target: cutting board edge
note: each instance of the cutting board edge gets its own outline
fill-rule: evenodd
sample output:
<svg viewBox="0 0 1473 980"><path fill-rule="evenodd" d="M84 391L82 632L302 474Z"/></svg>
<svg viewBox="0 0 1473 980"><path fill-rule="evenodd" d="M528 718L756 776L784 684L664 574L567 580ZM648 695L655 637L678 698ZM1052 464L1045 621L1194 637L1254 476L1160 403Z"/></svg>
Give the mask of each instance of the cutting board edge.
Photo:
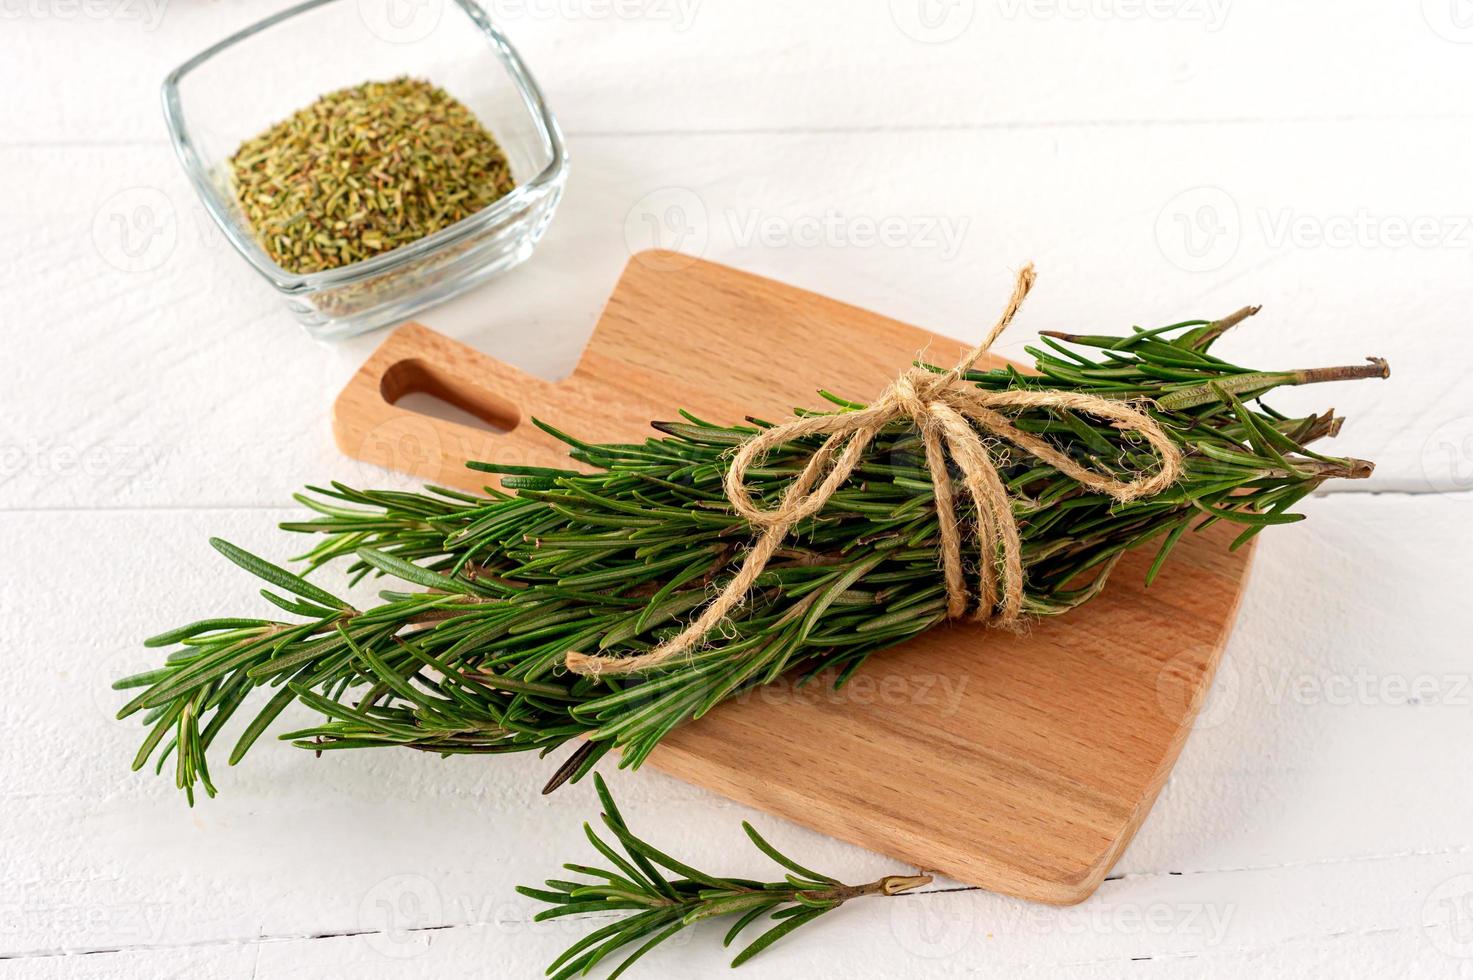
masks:
<svg viewBox="0 0 1473 980"><path fill-rule="evenodd" d="M816 821L791 790L785 799L784 787L771 783L762 784L763 792L713 766L710 760L676 742L664 743L649 756L649 764L664 773L842 841L962 883L1018 899L1059 907L1077 905L1094 895L1141 829L1170 777L1212 689L1220 665L1240 613L1242 599L1257 552L1256 539L1241 550L1243 567L1230 604L1203 664L1201 679L1140 798L1112 836L1109 845L1074 871L1062 871L1049 876L1031 873L994 856L937 862L924 866L895 845L906 833L893 828L888 835L867 834L853 826Z"/></svg>
<svg viewBox="0 0 1473 980"><path fill-rule="evenodd" d="M487 385L482 372L527 383L529 395L542 388L576 416L611 367L630 380L621 345L637 344L662 313L689 327L692 297L703 292L722 300L736 299L733 308L716 312L709 327L718 337L723 326L745 330L752 321L798 331L769 337L780 347L803 337L845 359L856 356L852 336L862 335L874 342L864 345L874 356L862 358L843 371L854 391L883 387L894 364L911 354L891 360L919 334L961 345L956 341L821 294L700 259L689 258L688 269L655 271L631 258L573 372L556 384L530 377L419 324L410 325L405 334L416 335L431 348L433 358L447 357L457 381L469 380L477 390L500 387ZM1174 766L1208 691L1236 617L1248 555L1243 562L1227 594L1208 620L1215 628L1209 637L1198 631L1190 638L1195 648L1191 705L1181 708L1181 723L1158 733L1151 743L1156 751L1139 759L1143 766L1119 781L1133 792L1114 794L1124 806L1114 809L1108 820L1095 824L1096 837L1070 854L1051 847L1030 857L1000 839L989 851L982 834L963 829L961 839L944 843L881 820L869 823L868 836L846 833L841 825L812 821L813 806L778 806L771 801L769 784L759 781L755 789L727 782L723 773L740 776L741 769L720 766L693 750L686 769L682 769L673 746L655 753L651 763L694 784L712 788L823 833L893 856L907 839L931 854L920 864L999 892L1057 905L1073 904L1094 892L1139 829ZM792 364L773 364L748 357L742 365L724 365L730 382L786 398L811 366L795 371ZM350 455L396 469L407 470L431 482L445 482L400 464L413 461L406 452L379 459L352 450L339 430L340 404L334 404L334 428L340 444ZM395 409L383 398L396 385L372 383L382 377L362 370L355 379L373 407ZM726 347L672 341L677 358L682 350L697 356L697 365L719 364ZM819 790L807 792L813 805L841 812L858 802L842 793ZM436 444L441 452L460 449L467 440L453 425ZM379 417L386 429L369 426L375 435L397 435L406 419ZM652 365L631 362L641 376L665 365L665 348L660 347L661 357ZM524 442L524 429L496 438L507 448ZM627 395L643 403L651 393L647 384L639 384ZM600 348L596 341L601 332L611 327L612 349ZM464 474L463 459L492 457L457 452L454 466ZM1058 731L1066 741L1073 738L1073 721L1065 721ZM1006 816L1015 804L1005 803L991 809ZM1057 771L1067 777L1075 769L1065 760ZM832 337L849 336L850 341L835 348ZM608 417L607 404L597 402L600 419ZM762 292L769 295L748 302L747 292ZM641 428L651 416L641 410L638 416ZM736 348L749 354L759 348L750 344ZM1023 807L1021 826L1028 826L1028 807ZM917 786L921 797L935 797ZM671 392L660 386L660 398ZM793 790L795 800L806 794ZM1108 667L1101 679L1110 680Z"/></svg>
<svg viewBox="0 0 1473 980"><path fill-rule="evenodd" d="M672 746L662 746L649 756L648 763L666 775L691 783L804 828L864 849L920 870L1001 895L1056 906L1070 906L1084 901L1096 891L1113 864L1114 858L1109 852L1078 874L1067 874L1052 878L1032 874L1016 866L982 862L919 862L896 845L899 833L883 839L855 832L851 828L821 825L794 815L792 807L776 794L751 792L748 785L722 775L714 775L708 761L697 755ZM766 784L773 789L780 789L774 784Z"/></svg>
<svg viewBox="0 0 1473 980"><path fill-rule="evenodd" d="M1052 904L1078 904L1091 896L1100 886L1143 826L1170 777L1193 731L1202 708L1210 696L1224 655L1240 614L1242 601L1257 555L1257 539L1249 542L1244 550L1242 571L1231 604L1224 617L1210 655L1205 662L1200 682L1194 690L1194 696L1148 785L1112 846L1105 851L1080 882L1081 893L1072 901Z"/></svg>

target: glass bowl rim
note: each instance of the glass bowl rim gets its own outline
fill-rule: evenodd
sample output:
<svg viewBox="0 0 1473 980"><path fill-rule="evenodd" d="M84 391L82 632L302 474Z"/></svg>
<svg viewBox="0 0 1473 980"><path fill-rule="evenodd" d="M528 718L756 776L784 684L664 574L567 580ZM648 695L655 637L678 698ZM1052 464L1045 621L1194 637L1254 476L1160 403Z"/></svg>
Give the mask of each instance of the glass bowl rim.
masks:
<svg viewBox="0 0 1473 980"><path fill-rule="evenodd" d="M541 90L514 47L474 0L451 0L487 38L509 72L551 156L547 165L534 177L477 212L433 234L380 255L332 269L303 274L291 273L272 260L250 234L244 233L230 217L226 202L199 158L185 121L178 85L189 73L229 48L273 26L324 5L352 0L307 0L254 23L205 48L169 73L161 86L165 122L176 153L204 207L232 245L259 273L284 293L298 293L354 283L392 269L472 237L497 221L526 207L561 182L568 162L562 134Z"/></svg>

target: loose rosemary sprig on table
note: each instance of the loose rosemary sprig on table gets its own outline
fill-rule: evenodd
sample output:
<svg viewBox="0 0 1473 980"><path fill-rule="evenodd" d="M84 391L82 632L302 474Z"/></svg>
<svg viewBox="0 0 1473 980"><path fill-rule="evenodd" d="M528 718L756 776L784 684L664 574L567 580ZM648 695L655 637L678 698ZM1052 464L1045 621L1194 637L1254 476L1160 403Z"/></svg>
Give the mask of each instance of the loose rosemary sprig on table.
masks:
<svg viewBox="0 0 1473 980"><path fill-rule="evenodd" d="M159 669L117 682L118 688L141 688L119 717L141 713L148 730L134 765L173 763L176 783L192 798L196 784L213 796L207 751L257 687L272 691L228 756L234 765L294 700L320 712L322 722L281 736L314 751L397 745L444 754L543 751L586 737L548 784L580 778L614 746L625 766L638 766L671 729L743 691L786 675L843 683L872 654L942 622L947 596L937 558L939 528L930 475L917 434L907 423L889 425L869 448L856 474L815 518L802 523L708 645L663 668L626 676L581 677L563 669L569 652L634 655L670 638L733 573L753 532L732 510L721 486L730 451L764 425L719 426L686 414L681 422L655 423L662 436L631 444L590 444L537 423L567 443L581 470L468 464L502 476L502 487L477 495L432 487L421 493L357 490L337 484L297 497L318 516L282 527L323 537L304 557L308 569L345 558L354 580L377 574L394 582L379 604L363 610L278 566L217 540L221 553L268 584L261 594L293 619L228 618L193 623L147 641L175 648ZM1341 429L1333 412L1290 418L1264 405L1261 396L1278 387L1387 375L1384 361L1342 368L1263 372L1236 365L1209 353L1221 333L1254 311L1249 308L1221 321L1190 321L1119 337L1047 333L1034 355L1038 376L1005 369L968 372L965 380L987 390L1048 388L1139 401L1183 450L1185 473L1169 491L1120 503L1005 444L992 450L1020 524L1028 615L1064 614L1099 592L1122 553L1149 541L1159 542L1152 580L1185 532L1225 520L1243 527L1235 547L1269 526L1303 519L1290 509L1329 478L1366 478L1371 463L1319 454L1307 446ZM1010 422L1102 473L1126 477L1150 470L1156 459L1132 434L1065 408L1009 411ZM758 500L775 501L817 445L804 439L772 453L747 479ZM962 501L957 514L968 528L974 518ZM825 392L840 412L856 407Z"/></svg>
<svg viewBox="0 0 1473 980"><path fill-rule="evenodd" d="M703 920L736 915L722 942L727 948L750 925L768 914L775 923L738 953L730 965L739 966L787 934L857 897L897 895L932 882L931 875L890 875L864 885L849 885L804 867L777 850L746 821L741 825L754 845L786 871L783 881L769 882L718 876L702 872L661 852L629 830L601 777L595 772L594 781L602 806L601 820L623 851L622 855L585 823L586 837L612 867L603 869L569 862L562 867L594 881L547 880L544 888L521 886L516 891L552 906L534 916L537 922L569 915L619 910L634 913L582 937L550 964L545 973L557 980L587 973L615 952L643 940L607 978L614 980L646 953L681 930Z"/></svg>

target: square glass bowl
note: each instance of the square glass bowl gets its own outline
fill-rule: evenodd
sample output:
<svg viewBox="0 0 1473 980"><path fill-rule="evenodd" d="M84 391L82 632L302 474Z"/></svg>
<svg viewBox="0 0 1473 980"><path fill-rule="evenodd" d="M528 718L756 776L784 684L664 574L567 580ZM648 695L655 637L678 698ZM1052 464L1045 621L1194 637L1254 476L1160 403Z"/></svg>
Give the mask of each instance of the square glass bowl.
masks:
<svg viewBox="0 0 1473 980"><path fill-rule="evenodd" d="M280 292L290 309L314 337L337 339L400 322L526 260L545 230L560 198L568 162L560 130L538 87L515 50L472 0L310 0L266 19L208 48L173 71L162 85L165 117L177 153L204 205L235 249ZM405 75L427 79L467 106L496 139L509 161L516 188L486 208L432 235L370 259L318 273L296 274L283 269L258 245L231 191L229 158L242 143L332 90Z"/></svg>

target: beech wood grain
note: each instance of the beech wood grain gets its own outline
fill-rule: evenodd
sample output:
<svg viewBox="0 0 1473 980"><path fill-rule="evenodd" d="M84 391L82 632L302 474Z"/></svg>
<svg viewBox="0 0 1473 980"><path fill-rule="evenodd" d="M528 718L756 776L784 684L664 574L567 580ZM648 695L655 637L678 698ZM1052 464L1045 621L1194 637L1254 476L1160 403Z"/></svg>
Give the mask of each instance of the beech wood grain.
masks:
<svg viewBox="0 0 1473 980"><path fill-rule="evenodd" d="M956 623L873 656L842 692L819 683L800 689L781 683L749 693L674 731L650 758L651 764L691 782L918 867L1003 893L1054 904L1078 903L1094 891L1142 823L1190 732L1232 625L1252 550L1226 551L1233 529L1219 525L1183 540L1153 587L1142 586L1151 548L1124 557L1104 594L1068 616L1037 621L1022 636ZM951 364L966 345L792 286L668 252L645 252L630 260L573 375L555 384L534 378L415 323L399 327L361 368L334 404L334 431L347 454L448 486L479 490L488 477L463 468L466 459L567 467L562 445L528 423L533 415L588 441L634 441L682 407L715 422L783 417L796 406L818 404L817 387L863 402L879 391L921 352L933 363ZM414 390L437 396L506 431L494 433L404 410L393 403Z"/></svg>

